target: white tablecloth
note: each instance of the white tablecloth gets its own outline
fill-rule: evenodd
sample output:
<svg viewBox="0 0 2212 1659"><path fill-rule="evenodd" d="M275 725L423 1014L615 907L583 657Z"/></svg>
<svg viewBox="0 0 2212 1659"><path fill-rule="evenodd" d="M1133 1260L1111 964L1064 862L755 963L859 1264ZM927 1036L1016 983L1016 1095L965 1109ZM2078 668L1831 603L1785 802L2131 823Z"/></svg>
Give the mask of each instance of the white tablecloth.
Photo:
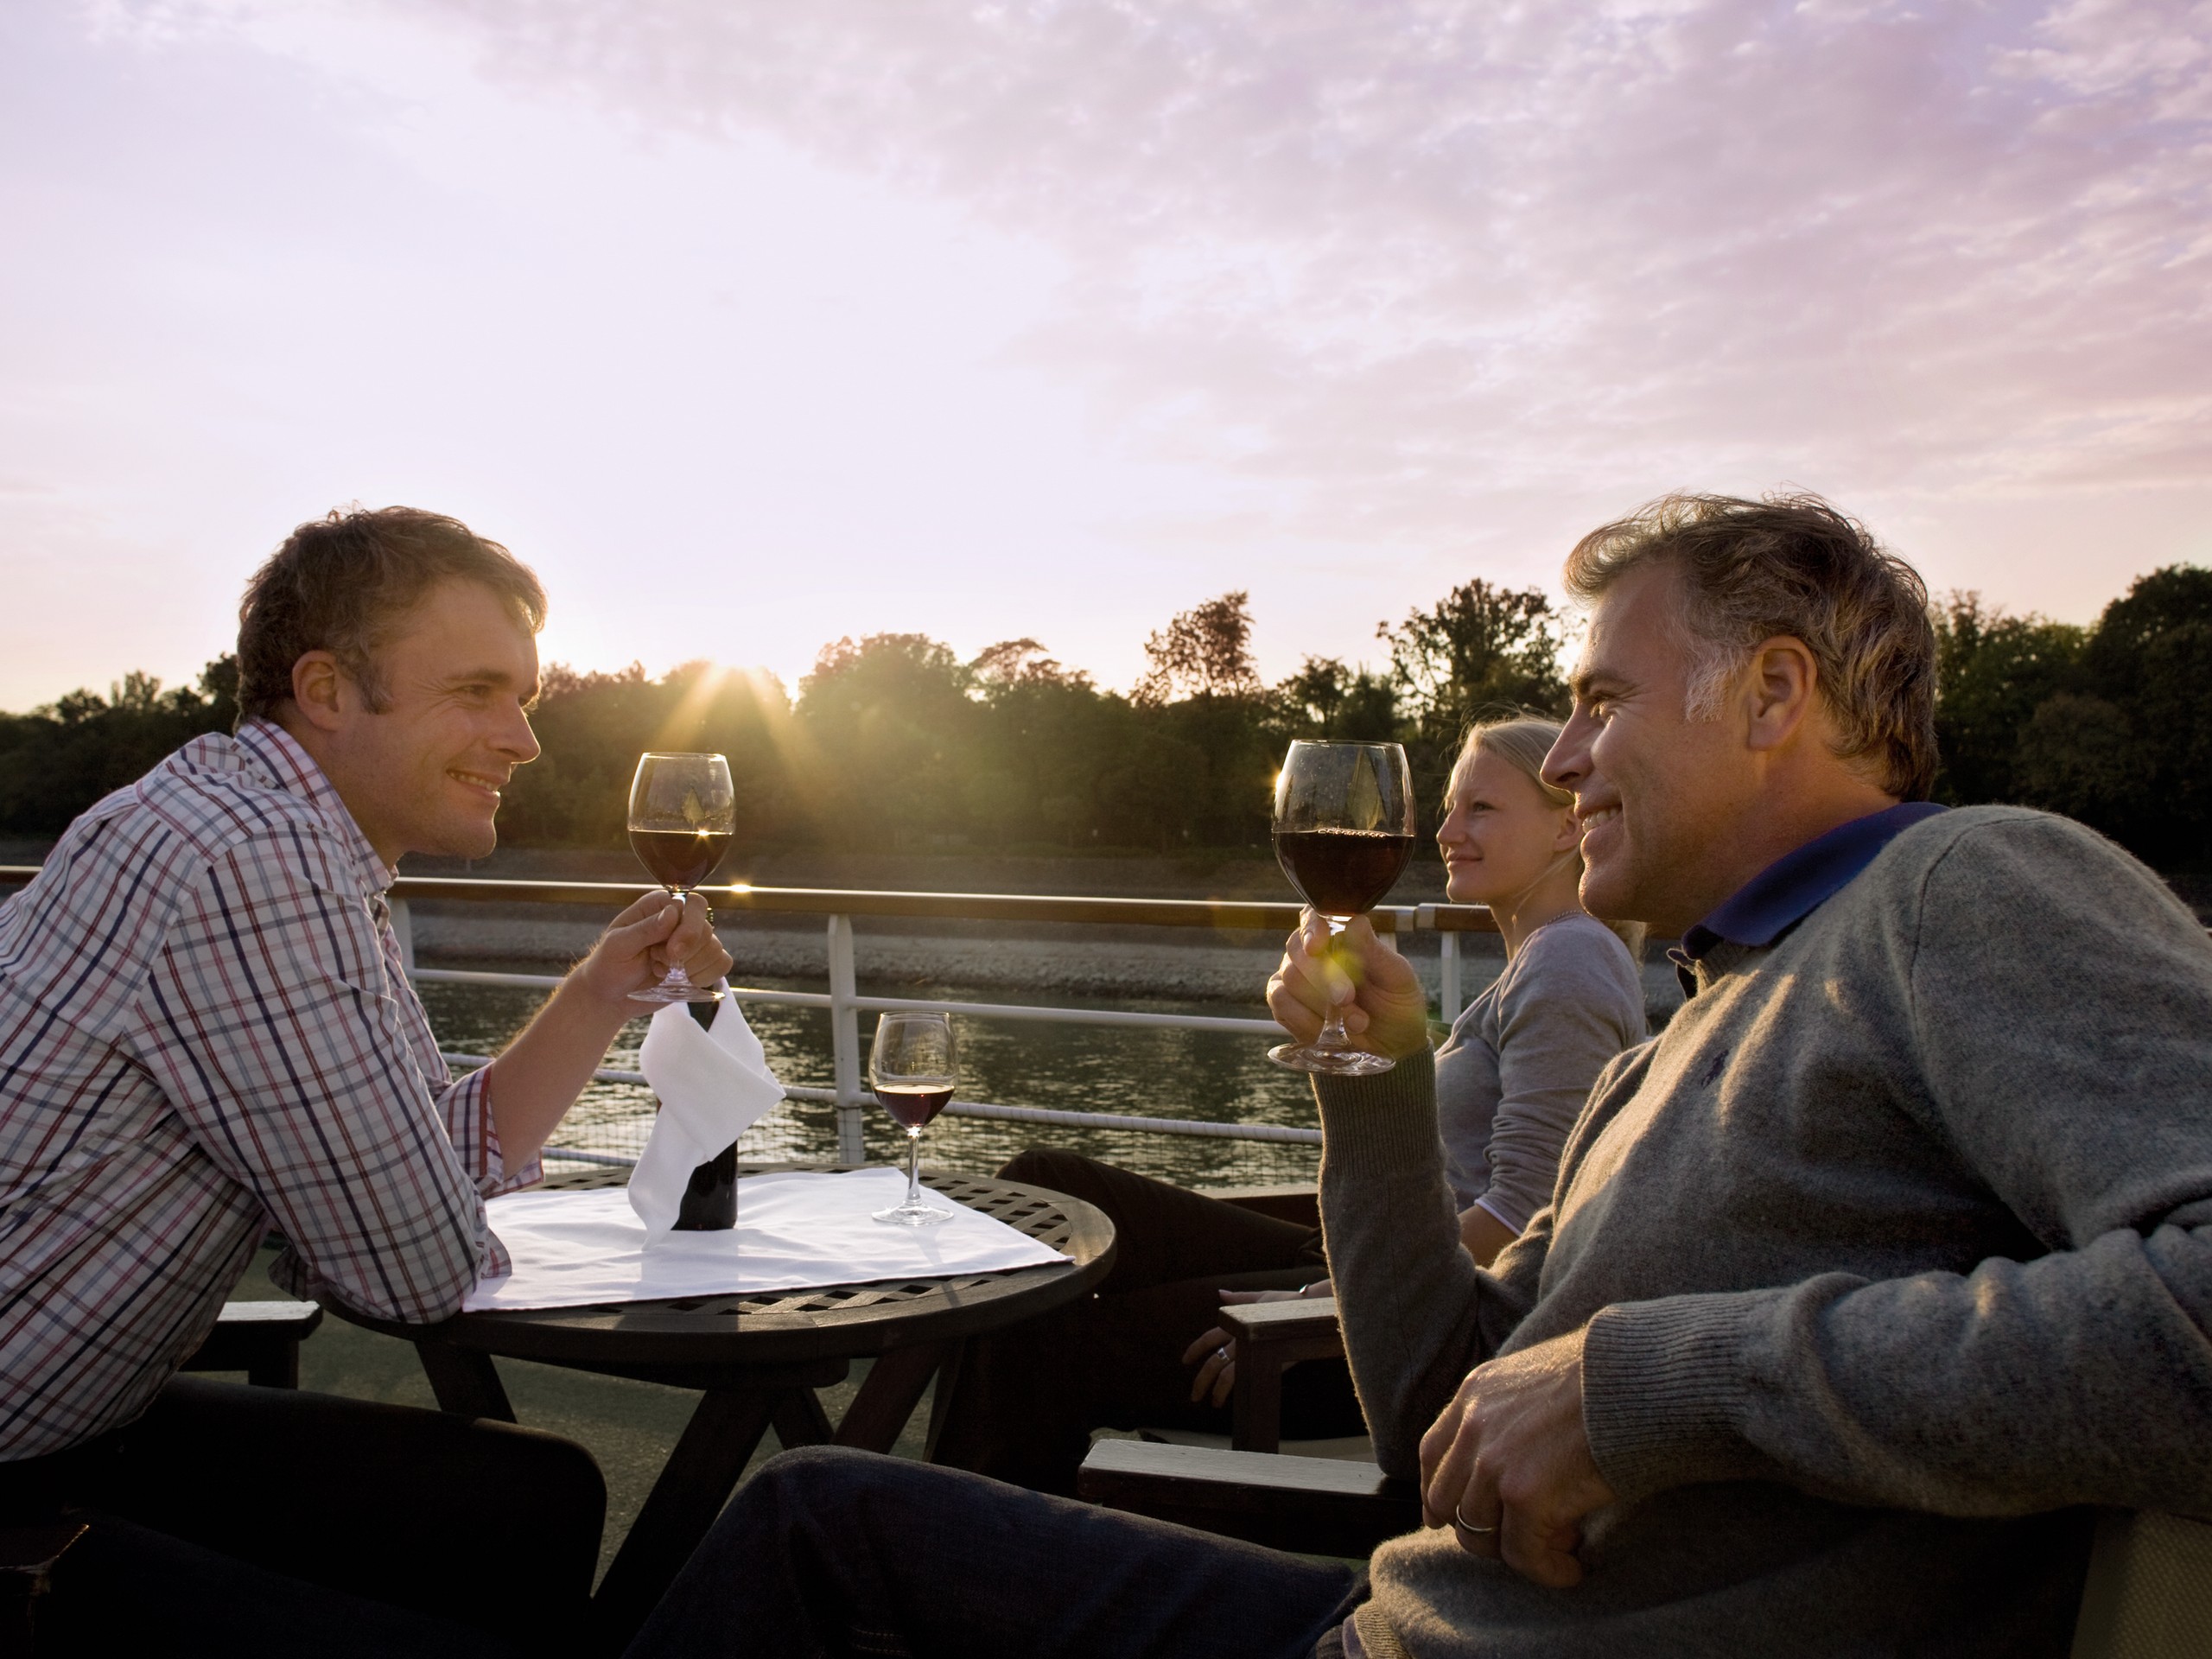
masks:
<svg viewBox="0 0 2212 1659"><path fill-rule="evenodd" d="M493 1198L487 1205L490 1224L513 1260L512 1274L480 1284L463 1303L467 1311L560 1307L610 1301L768 1292L907 1277L927 1277L1016 1268L1069 1259L1001 1222L924 1189L930 1201L956 1212L953 1220L931 1228L914 1229L875 1222L871 1216L903 1198L906 1178L899 1170L871 1169L834 1173L800 1172L750 1176L738 1185L738 1226L727 1231L648 1234L622 1189L524 1192Z"/></svg>

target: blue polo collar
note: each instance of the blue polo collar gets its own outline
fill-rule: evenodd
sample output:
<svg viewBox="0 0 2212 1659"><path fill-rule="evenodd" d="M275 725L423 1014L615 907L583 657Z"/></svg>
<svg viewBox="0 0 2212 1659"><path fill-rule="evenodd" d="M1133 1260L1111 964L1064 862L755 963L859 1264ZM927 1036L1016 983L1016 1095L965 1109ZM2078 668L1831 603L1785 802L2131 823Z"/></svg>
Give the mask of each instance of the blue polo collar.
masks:
<svg viewBox="0 0 2212 1659"><path fill-rule="evenodd" d="M1669 954L1688 981L1687 969L1724 942L1751 948L1767 947L1853 880L1904 830L1947 809L1938 804L1923 801L1901 804L1849 822L1812 840L1770 864L1685 933L1679 947Z"/></svg>

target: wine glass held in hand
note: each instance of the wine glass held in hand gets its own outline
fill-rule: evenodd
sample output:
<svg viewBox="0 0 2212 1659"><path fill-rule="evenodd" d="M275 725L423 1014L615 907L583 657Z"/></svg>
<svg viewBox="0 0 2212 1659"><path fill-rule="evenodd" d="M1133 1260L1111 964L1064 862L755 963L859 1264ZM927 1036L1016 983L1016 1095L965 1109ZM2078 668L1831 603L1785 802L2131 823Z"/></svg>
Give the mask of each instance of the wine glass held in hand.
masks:
<svg viewBox="0 0 2212 1659"><path fill-rule="evenodd" d="M926 1012L887 1012L880 1016L875 1030L869 1064L870 1084L878 1101L908 1135L907 1194L902 1204L874 1214L877 1222L909 1226L933 1226L952 1219L952 1211L925 1202L918 1181L918 1147L922 1130L950 1101L957 1079L957 1045L949 1014Z"/></svg>
<svg viewBox="0 0 2212 1659"><path fill-rule="evenodd" d="M1273 837L1280 865L1307 904L1325 918L1332 939L1357 915L1367 912L1388 893L1411 859L1416 828L1415 806L1406 753L1397 743L1293 741L1276 783ZM1340 1007L1332 1004L1325 1024L1312 1044L1283 1044L1269 1051L1269 1058L1289 1069L1333 1075L1367 1075L1390 1070L1391 1058L1351 1047Z"/></svg>
<svg viewBox="0 0 2212 1659"><path fill-rule="evenodd" d="M716 753L647 753L641 756L632 783L628 811L628 831L632 848L654 880L678 899L709 878L725 854L734 831L734 789L727 760ZM692 984L680 963L671 967L661 982L632 994L632 1000L651 1003L715 1001L721 994L715 988Z"/></svg>

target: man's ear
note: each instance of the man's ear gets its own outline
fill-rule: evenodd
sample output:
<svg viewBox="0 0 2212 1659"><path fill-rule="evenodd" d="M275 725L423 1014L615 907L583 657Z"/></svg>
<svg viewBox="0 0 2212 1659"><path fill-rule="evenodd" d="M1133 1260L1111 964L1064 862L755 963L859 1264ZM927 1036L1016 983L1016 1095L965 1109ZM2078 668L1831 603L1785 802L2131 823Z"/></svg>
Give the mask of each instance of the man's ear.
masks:
<svg viewBox="0 0 2212 1659"><path fill-rule="evenodd" d="M1753 652L1745 690L1748 747L1756 752L1783 749L1815 710L1818 676L1817 664L1805 643L1793 636L1777 635L1763 641Z"/></svg>
<svg viewBox="0 0 2212 1659"><path fill-rule="evenodd" d="M296 662L292 672L293 701L303 719L321 731L334 731L343 723L351 688L334 654L327 650L314 650L302 654Z"/></svg>

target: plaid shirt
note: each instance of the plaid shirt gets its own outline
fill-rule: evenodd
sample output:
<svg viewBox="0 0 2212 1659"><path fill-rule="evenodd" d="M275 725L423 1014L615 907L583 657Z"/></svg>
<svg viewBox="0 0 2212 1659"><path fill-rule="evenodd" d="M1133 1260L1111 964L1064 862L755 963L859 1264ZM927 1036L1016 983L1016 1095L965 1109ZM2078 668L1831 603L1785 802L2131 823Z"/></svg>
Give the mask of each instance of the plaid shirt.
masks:
<svg viewBox="0 0 2212 1659"><path fill-rule="evenodd" d="M62 1449L134 1418L206 1337L272 1223L290 1244L276 1276L296 1292L323 1292L376 1317L420 1323L450 1316L475 1280L506 1270L482 1198L537 1179L535 1163L510 1178L503 1169L484 1071L454 1082L404 970L384 894L391 877L314 761L281 728L254 719L235 736L202 736L75 821L31 884L0 909L0 1461Z"/></svg>

